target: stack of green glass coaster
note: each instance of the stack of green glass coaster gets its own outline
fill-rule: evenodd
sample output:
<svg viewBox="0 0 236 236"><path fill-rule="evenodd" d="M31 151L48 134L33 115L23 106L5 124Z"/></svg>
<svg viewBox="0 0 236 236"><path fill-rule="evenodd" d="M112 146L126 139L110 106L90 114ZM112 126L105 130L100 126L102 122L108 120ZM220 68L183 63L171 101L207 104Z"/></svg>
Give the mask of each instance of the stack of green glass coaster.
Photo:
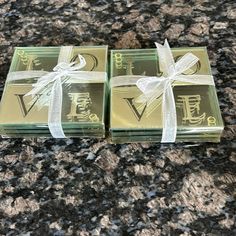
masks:
<svg viewBox="0 0 236 236"><path fill-rule="evenodd" d="M48 105L45 100L50 100L50 90L47 89L41 90L36 94L32 96L25 95L32 90L34 85L41 78L38 76L34 76L34 72L39 76L42 71L42 76L45 71L52 72L55 67L58 63L58 56L67 58L68 63L74 62L73 67L80 63L80 55L85 59L86 65L81 70L81 76L75 77L65 76L61 78L63 99L62 101L61 124L66 137L104 137L105 133L105 110L107 98L106 68L107 64L107 46L100 46L96 47L17 47L14 54L11 65L8 78L6 82L1 102L0 111L0 134L4 137L52 137L48 127ZM88 80L81 79L83 72L90 72ZM33 75L26 77L29 72ZM25 76L23 72L27 72Z"/></svg>
<svg viewBox="0 0 236 236"><path fill-rule="evenodd" d="M142 93L132 81L136 78L156 76L160 77L163 73L160 67L156 49L133 49L129 50L111 50L111 76L110 107L110 130L112 142L117 143L147 141L161 141L163 128L162 115L162 96L158 97L147 109L147 104L138 102L137 99ZM176 141L218 142L223 129L223 124L220 112L216 91L214 85L195 85L183 83L179 83L173 87L176 108L177 124L177 132ZM171 49L176 62L185 54L191 52L199 58L199 62L183 73L187 75L211 75L211 70L209 65L209 61L206 48L200 47L194 48L185 48ZM124 83L124 79L131 82ZM119 83L122 78L123 82Z"/></svg>

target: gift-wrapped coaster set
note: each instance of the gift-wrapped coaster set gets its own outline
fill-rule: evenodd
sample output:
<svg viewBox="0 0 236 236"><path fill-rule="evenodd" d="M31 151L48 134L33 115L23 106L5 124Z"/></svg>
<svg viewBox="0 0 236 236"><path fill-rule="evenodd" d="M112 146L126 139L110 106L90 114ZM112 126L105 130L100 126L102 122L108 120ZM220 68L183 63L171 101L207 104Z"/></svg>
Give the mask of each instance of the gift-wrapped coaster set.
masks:
<svg viewBox="0 0 236 236"><path fill-rule="evenodd" d="M17 137L27 137L31 136L38 137L48 137L52 136L57 138L74 137L104 137L105 133L105 112L108 91L107 86L107 46L95 47L74 47L66 46L64 47L26 47L16 48L13 57L9 73L6 81L0 109L0 128L2 136Z"/></svg>
<svg viewBox="0 0 236 236"><path fill-rule="evenodd" d="M60 47L17 47L15 51L5 85L0 108L0 134L4 137L53 137L57 138L76 137L105 137L105 121L107 115L109 122L109 136L114 143L137 142L149 141L166 143L171 142L219 142L223 128L223 124L206 48L202 47L191 47L170 49L169 45L166 40L164 45L156 44L157 49L133 49L111 50L110 82L107 78L107 66L108 50L107 46L81 47L64 46Z"/></svg>

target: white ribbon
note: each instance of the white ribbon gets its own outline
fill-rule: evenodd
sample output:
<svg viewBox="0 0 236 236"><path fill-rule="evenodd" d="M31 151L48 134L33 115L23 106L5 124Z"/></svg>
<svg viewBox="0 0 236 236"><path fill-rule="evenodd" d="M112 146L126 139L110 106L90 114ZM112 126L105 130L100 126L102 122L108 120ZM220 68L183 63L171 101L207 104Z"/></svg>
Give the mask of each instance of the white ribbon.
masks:
<svg viewBox="0 0 236 236"><path fill-rule="evenodd" d="M171 142L175 142L177 131L177 120L175 102L172 86L177 82L181 82L193 84L204 85L214 85L214 81L212 76L208 75L183 75L182 73L189 69L196 64L199 59L194 54L190 53L185 54L180 60L175 63L171 50L166 39L164 45L156 44L159 60L160 66L163 71L163 77L146 77L138 79L136 83L137 87L141 90L143 94L139 96L136 100L136 102L146 103L148 107L157 98L162 95L162 117L163 129L161 143Z"/></svg>
<svg viewBox="0 0 236 236"><path fill-rule="evenodd" d="M172 53L167 40L165 40L164 46L156 43L160 66L163 71L163 77L157 77L155 76L151 77L136 75L130 75L118 76L111 78L111 87L123 86L132 85L136 85L140 89L142 93L135 101L140 103L147 104L147 109L156 99L162 95L162 117L163 129L161 143L171 142L175 142L177 130L177 122L175 102L172 86L177 85L195 84L196 85L214 85L214 81L212 75L183 75L182 73L193 66L199 59L194 54L190 53L185 54L180 60L175 63Z"/></svg>
<svg viewBox="0 0 236 236"><path fill-rule="evenodd" d="M55 138L66 138L62 127L61 120L62 107L63 95L62 85L65 81L68 76L70 80L75 79L83 82L87 81L98 82L104 82L106 79L106 72L78 71L86 66L86 62L83 56L78 55L80 61L78 65L76 62L69 63L73 46L65 46L61 48L60 53L58 60L58 64L54 67L52 72L40 71L21 71L11 72L8 74L7 81L11 81L29 78L38 78L36 83L32 85L33 89L24 96L34 96L40 93L42 93L41 100L42 105L46 105L49 101L48 108L48 125L51 135ZM49 92L50 93L50 97L45 96L42 100L43 96Z"/></svg>

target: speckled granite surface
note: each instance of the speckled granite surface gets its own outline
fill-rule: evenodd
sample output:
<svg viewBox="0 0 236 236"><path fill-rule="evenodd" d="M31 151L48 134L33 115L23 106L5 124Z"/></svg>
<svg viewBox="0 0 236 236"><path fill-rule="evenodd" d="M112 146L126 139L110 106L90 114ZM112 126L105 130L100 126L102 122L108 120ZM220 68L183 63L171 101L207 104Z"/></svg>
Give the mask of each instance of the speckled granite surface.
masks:
<svg viewBox="0 0 236 236"><path fill-rule="evenodd" d="M1 140L0 145L0 235L78 235L82 236L95 235L126 235L145 236L168 235L235 235L236 190L236 87L235 83L236 65L236 47L235 36L236 8L235 1L198 0L194 1L181 0L173 1L162 0L152 1L90 0L50 0L46 1L32 0L0 0L0 71L1 91L10 63L14 46L43 45L89 45L108 44L112 48L144 48L153 47L153 41L162 42L167 37L172 47L178 46L207 45L208 49L223 117L226 125L221 144L180 144L176 145L142 144L112 145L105 140L75 139L64 140L42 139L33 140L11 139Z"/></svg>

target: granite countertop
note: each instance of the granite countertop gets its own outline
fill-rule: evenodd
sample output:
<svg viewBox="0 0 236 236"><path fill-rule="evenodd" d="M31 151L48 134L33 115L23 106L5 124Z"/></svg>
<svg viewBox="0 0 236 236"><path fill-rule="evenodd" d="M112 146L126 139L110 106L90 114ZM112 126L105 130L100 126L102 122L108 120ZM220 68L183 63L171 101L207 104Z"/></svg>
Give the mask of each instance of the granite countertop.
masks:
<svg viewBox="0 0 236 236"><path fill-rule="evenodd" d="M236 209L236 82L235 78L236 70L236 6L235 1L193 0L164 0L149 1L119 0L90 0L50 0L46 1L32 0L0 0L0 89L2 94L3 85L9 68L14 46L82 45L96 45L107 44L112 48L147 48L154 47L153 42L157 41L162 43L166 37L172 47L187 46L207 46L208 50L225 127L220 144L179 144L163 145L155 143L113 145L106 140L88 139L71 139L65 140L43 139L1 139L0 146L0 235L56 235L78 235L82 236L95 235L124 235L146 236L169 235L236 235L235 213Z"/></svg>

